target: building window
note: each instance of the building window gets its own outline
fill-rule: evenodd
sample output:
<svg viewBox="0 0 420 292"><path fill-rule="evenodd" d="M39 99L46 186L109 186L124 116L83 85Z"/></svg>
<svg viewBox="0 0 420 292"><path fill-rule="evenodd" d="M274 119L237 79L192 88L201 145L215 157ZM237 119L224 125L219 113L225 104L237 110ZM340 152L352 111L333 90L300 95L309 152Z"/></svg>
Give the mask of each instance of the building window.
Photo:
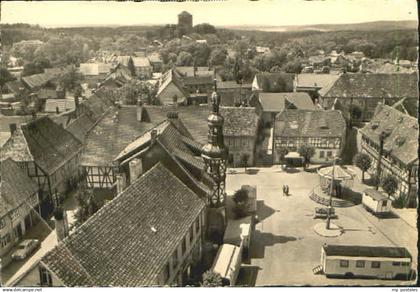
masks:
<svg viewBox="0 0 420 292"><path fill-rule="evenodd" d="M387 200L383 200L385 201L382 201L382 207L386 207L387 205Z"/></svg>
<svg viewBox="0 0 420 292"><path fill-rule="evenodd" d="M6 247L10 241L11 239L10 240L10 235L8 232L6 235L1 238L1 243L2 247Z"/></svg>
<svg viewBox="0 0 420 292"><path fill-rule="evenodd" d="M184 255L186 251L186 238L184 238L182 242L182 255Z"/></svg>
<svg viewBox="0 0 420 292"><path fill-rule="evenodd" d="M52 287L52 278L50 273L49 272L49 271L42 267L39 268L40 278L40 283L42 287Z"/></svg>
<svg viewBox="0 0 420 292"><path fill-rule="evenodd" d="M324 151L320 151L320 156L318 157L323 158L325 157L325 152Z"/></svg>
<svg viewBox="0 0 420 292"><path fill-rule="evenodd" d="M340 267L345 267L343 268L349 267L349 261L347 260L340 260Z"/></svg>
<svg viewBox="0 0 420 292"><path fill-rule="evenodd" d="M399 266L402 264L399 262L393 262L392 265L395 266Z"/></svg>
<svg viewBox="0 0 420 292"><path fill-rule="evenodd" d="M380 262L376 261L374 261L371 263L371 267L374 268L380 268Z"/></svg>
<svg viewBox="0 0 420 292"><path fill-rule="evenodd" d="M363 260L357 260L356 263L356 267L359 268L364 268L365 266L365 261Z"/></svg>
<svg viewBox="0 0 420 292"><path fill-rule="evenodd" d="M327 151L327 157L330 158L332 157L332 151Z"/></svg>
<svg viewBox="0 0 420 292"><path fill-rule="evenodd" d="M401 266L409 266L409 262L401 262Z"/></svg>

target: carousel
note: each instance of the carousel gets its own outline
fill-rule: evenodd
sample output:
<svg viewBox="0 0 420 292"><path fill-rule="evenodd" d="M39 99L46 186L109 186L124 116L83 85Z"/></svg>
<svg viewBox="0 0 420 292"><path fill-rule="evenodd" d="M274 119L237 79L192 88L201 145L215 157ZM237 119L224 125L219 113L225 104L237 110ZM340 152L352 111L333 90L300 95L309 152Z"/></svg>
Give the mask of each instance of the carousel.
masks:
<svg viewBox="0 0 420 292"><path fill-rule="evenodd" d="M352 187L353 183L353 174L339 165L336 165L328 167L322 168L317 171L320 177L320 187L323 193L330 195L330 191L333 197L339 198L343 198L343 187Z"/></svg>

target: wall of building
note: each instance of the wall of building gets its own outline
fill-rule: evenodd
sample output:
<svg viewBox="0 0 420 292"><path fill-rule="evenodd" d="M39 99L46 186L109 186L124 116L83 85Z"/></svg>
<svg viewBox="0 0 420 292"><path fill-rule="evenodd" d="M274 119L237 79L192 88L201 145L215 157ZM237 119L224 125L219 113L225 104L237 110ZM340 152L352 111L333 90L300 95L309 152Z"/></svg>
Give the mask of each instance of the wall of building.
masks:
<svg viewBox="0 0 420 292"><path fill-rule="evenodd" d="M185 270L191 270L194 263L198 263L200 261L202 254L202 235L204 231L205 222L204 209L192 224L190 228L183 238L170 258L168 259L166 264L158 277L158 281L159 285L178 286L185 285L183 276L187 271ZM185 244L185 249L183 252L183 241Z"/></svg>
<svg viewBox="0 0 420 292"><path fill-rule="evenodd" d="M30 228L38 219L38 215L34 213L38 211L38 207L39 203L38 198L38 193L34 193L27 202L29 206L27 204L23 204L19 207L13 211L8 213L0 219L0 256L2 256L9 252L22 236L27 232L27 228ZM18 229L19 229L21 233L20 235ZM29 208L30 205L33 209Z"/></svg>
<svg viewBox="0 0 420 292"><path fill-rule="evenodd" d="M398 189L395 195L397 197L401 195L408 195L406 194L415 195L417 192L417 181L418 161L415 165L409 166L405 165L390 155L383 155L381 159L381 178L389 174L390 174L396 177L399 182ZM372 142L366 137L362 135L361 146L362 152L367 154L371 157L372 161L371 168L367 171L371 174L376 174L377 170L379 154L379 146Z"/></svg>
<svg viewBox="0 0 420 292"><path fill-rule="evenodd" d="M41 285L40 272L39 270L42 265L38 263L38 264L34 266L20 279L14 284L14 286L19 287L40 287ZM61 280L54 275L54 274L50 273L51 278L53 287L63 287L65 286Z"/></svg>
<svg viewBox="0 0 420 292"><path fill-rule="evenodd" d="M83 171L85 175L85 180L87 188L112 188L116 180L115 175L116 175L112 166L84 166Z"/></svg>
<svg viewBox="0 0 420 292"><path fill-rule="evenodd" d="M151 77L153 72L153 67L151 66L146 66L144 67L135 67L135 70L137 77L145 79Z"/></svg>
<svg viewBox="0 0 420 292"><path fill-rule="evenodd" d="M175 97L173 96L177 96L177 101L178 103L182 103L186 102L186 99L183 93L179 90L177 86L176 87L173 83L169 83L166 87L157 97L162 105L172 105L174 102L173 98Z"/></svg>
<svg viewBox="0 0 420 292"><path fill-rule="evenodd" d="M237 137L225 136L225 145L228 147L229 151L228 163L236 167L243 167L242 154L249 154L248 161L248 166L253 166L255 162L255 151L256 137Z"/></svg>

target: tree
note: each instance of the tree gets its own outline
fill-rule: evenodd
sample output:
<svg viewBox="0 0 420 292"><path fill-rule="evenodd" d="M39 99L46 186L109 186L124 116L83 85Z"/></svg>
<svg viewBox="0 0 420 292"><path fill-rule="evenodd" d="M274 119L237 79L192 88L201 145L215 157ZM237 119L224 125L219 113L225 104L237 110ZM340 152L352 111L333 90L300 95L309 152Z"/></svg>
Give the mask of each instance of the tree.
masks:
<svg viewBox="0 0 420 292"><path fill-rule="evenodd" d="M203 275L203 279L202 286L205 287L221 287L222 285L222 278L220 274L210 270L207 270Z"/></svg>
<svg viewBox="0 0 420 292"><path fill-rule="evenodd" d="M392 175L387 175L382 180L382 184L381 182L382 189L388 194L388 198L389 197L395 193L398 188L398 180Z"/></svg>
<svg viewBox="0 0 420 292"><path fill-rule="evenodd" d="M303 144L298 150L298 152L304 159L304 167L306 168L309 163L310 159L315 153L315 149L314 147L307 144Z"/></svg>
<svg viewBox="0 0 420 292"><path fill-rule="evenodd" d="M178 54L177 61L177 65L180 66L191 66L193 62L193 57L190 53L183 51L182 51Z"/></svg>
<svg viewBox="0 0 420 292"><path fill-rule="evenodd" d="M203 24L198 24L193 27L193 31L196 33L201 34L214 34L216 33L216 29L214 26L207 23L201 23Z"/></svg>
<svg viewBox="0 0 420 292"><path fill-rule="evenodd" d="M71 66L73 67L68 68L60 77L58 82L63 89L65 90L72 91L78 87L81 86L80 84L83 79L83 75L79 72L78 71L75 66Z"/></svg>
<svg viewBox="0 0 420 292"><path fill-rule="evenodd" d="M4 88L2 87L8 82L16 79L7 69L2 67L1 69L0 67L0 88Z"/></svg>
<svg viewBox="0 0 420 292"><path fill-rule="evenodd" d="M353 160L353 164L357 166L358 168L362 170L362 181L364 184L364 175L367 170L371 167L372 161L371 157L368 154L364 153L358 153L354 156Z"/></svg>
<svg viewBox="0 0 420 292"><path fill-rule="evenodd" d="M245 172L248 165L248 162L250 155L247 153L242 153L241 158L241 160L245 168Z"/></svg>
<svg viewBox="0 0 420 292"><path fill-rule="evenodd" d="M93 194L91 191L81 190L81 191L77 193L75 197L78 205L78 208L75 213L76 225L76 226L80 226L82 224L87 220L100 209L100 208L99 204L95 201Z"/></svg>
<svg viewBox="0 0 420 292"><path fill-rule="evenodd" d="M288 148L286 147L281 147L277 149L277 153L280 159L280 161L283 165L284 162L284 159L285 157L289 152Z"/></svg>
<svg viewBox="0 0 420 292"><path fill-rule="evenodd" d="M294 60L296 61L290 61L285 64L284 68L285 72L290 73L295 73L297 74L301 73L302 69L302 65L300 61L298 60Z"/></svg>
<svg viewBox="0 0 420 292"><path fill-rule="evenodd" d="M134 64L133 59L130 57L128 61L127 67L130 72L131 76L134 76L132 77L136 76L136 70Z"/></svg>
<svg viewBox="0 0 420 292"><path fill-rule="evenodd" d="M209 60L209 65L213 66L222 65L223 65L225 61L227 56L227 51L224 49L220 48L216 48L211 52Z"/></svg>
<svg viewBox="0 0 420 292"><path fill-rule="evenodd" d="M233 196L233 200L235 203L234 212L238 218L240 218L245 217L248 213L248 199L249 201L248 191L243 189L236 190Z"/></svg>

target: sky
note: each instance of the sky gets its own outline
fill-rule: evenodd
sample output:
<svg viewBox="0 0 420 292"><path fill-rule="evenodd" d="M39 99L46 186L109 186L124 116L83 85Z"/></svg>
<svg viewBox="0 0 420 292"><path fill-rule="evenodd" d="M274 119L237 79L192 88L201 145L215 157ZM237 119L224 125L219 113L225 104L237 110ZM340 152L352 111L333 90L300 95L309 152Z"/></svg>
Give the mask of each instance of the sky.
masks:
<svg viewBox="0 0 420 292"><path fill-rule="evenodd" d="M257 1L235 0L228 0L224 1L176 2L167 2L149 1L145 2L59 1L1 1L1 23L27 23L50 27L92 25L127 25L150 24L165 24L177 22L177 14L185 10L192 14L194 24L207 23L217 26L245 25L250 26L269 26L356 23L384 20L417 20L417 7L416 0L334 0L316 1L292 0L263 0Z"/></svg>

